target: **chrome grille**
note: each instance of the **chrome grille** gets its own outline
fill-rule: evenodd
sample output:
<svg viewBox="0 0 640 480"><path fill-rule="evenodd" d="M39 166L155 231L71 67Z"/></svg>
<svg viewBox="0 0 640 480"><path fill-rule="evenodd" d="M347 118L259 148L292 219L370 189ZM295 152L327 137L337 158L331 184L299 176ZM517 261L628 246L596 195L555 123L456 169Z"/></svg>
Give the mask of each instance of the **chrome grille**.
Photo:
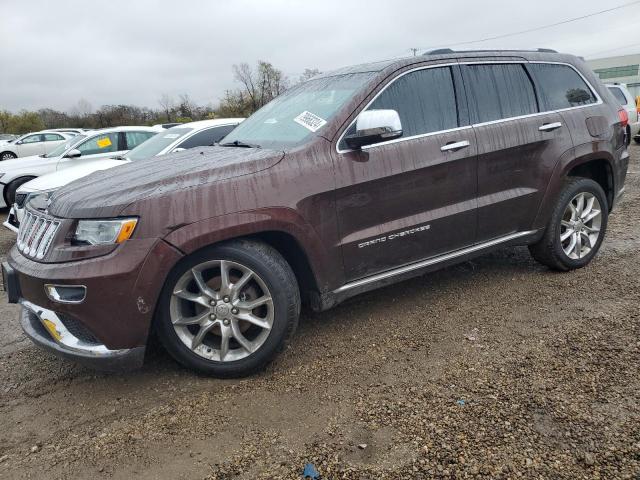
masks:
<svg viewBox="0 0 640 480"><path fill-rule="evenodd" d="M19 251L28 256L38 259L42 259L46 254L59 227L60 222L31 212L27 212L19 229L17 241L17 247Z"/></svg>

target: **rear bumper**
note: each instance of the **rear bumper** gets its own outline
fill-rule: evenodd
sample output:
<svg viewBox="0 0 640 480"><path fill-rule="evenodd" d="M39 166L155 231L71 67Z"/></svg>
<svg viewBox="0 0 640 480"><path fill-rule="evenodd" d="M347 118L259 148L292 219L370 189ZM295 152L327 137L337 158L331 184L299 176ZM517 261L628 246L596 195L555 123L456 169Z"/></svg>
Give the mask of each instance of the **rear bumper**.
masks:
<svg viewBox="0 0 640 480"><path fill-rule="evenodd" d="M73 361L90 367L94 369L106 371L123 371L135 369L141 367L144 360L145 350L144 346L127 349L111 350L102 344L79 338L71 333L60 317L54 312L24 300L19 300L22 305L21 314L21 325L26 335L37 345L49 351L59 357L69 359Z"/></svg>

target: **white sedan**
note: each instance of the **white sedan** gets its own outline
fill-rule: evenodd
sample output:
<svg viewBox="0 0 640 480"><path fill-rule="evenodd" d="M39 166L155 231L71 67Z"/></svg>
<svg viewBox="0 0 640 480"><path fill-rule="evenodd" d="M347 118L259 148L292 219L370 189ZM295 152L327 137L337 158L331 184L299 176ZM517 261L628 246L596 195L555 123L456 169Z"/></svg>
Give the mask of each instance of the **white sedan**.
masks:
<svg viewBox="0 0 640 480"><path fill-rule="evenodd" d="M55 149L61 144L73 137L71 133L64 132L43 131L30 133L9 141L0 145L0 160L3 161L24 157L47 154Z"/></svg>
<svg viewBox="0 0 640 480"><path fill-rule="evenodd" d="M157 128L143 126L139 127L128 126L111 128L88 132L74 137L59 145L58 148L45 155L37 155L0 162L0 208L14 204L16 190L23 184L39 176L83 164L92 163L116 155L122 155L144 142L159 132Z"/></svg>
<svg viewBox="0 0 640 480"><path fill-rule="evenodd" d="M23 215L25 206L28 202L35 208L44 209L49 198L55 191L73 181L86 176L96 171L107 169L130 162L196 147L209 146L218 142L234 129L244 118L231 118L230 119L204 120L183 124L163 131L151 139L126 154L108 158L52 173L27 182L18 188L15 197L15 202L4 225L11 230L16 232Z"/></svg>

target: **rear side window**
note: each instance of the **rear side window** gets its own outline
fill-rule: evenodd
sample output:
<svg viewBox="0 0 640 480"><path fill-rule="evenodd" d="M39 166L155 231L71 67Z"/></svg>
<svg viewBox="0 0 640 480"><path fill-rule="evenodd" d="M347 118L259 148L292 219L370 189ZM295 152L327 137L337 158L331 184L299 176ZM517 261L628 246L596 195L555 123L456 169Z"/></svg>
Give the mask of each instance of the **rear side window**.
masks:
<svg viewBox="0 0 640 480"><path fill-rule="evenodd" d="M126 131L125 135L127 146L125 149L130 150L136 147L155 135L155 132L146 132Z"/></svg>
<svg viewBox="0 0 640 480"><path fill-rule="evenodd" d="M546 110L556 110L591 104L596 102L596 97L581 76L572 68L566 65L554 64L542 64L532 63L527 66L533 73L540 90L542 99Z"/></svg>
<svg viewBox="0 0 640 480"><path fill-rule="evenodd" d="M608 87L611 92L620 103L623 106L627 104L627 100L624 94L620 88L616 87Z"/></svg>
<svg viewBox="0 0 640 480"><path fill-rule="evenodd" d="M235 125L230 125L226 126L221 126L204 130L193 135L178 145L178 148L182 148L186 149L205 146L210 146L218 142L228 134L235 128Z"/></svg>
<svg viewBox="0 0 640 480"><path fill-rule="evenodd" d="M64 136L63 138L61 135L49 133L48 134L44 134L44 141L60 141L64 140Z"/></svg>
<svg viewBox="0 0 640 480"><path fill-rule="evenodd" d="M493 65L468 65L463 67L465 86L467 90L472 119L472 123L480 123L532 114L538 112L537 100L532 82L522 64L495 64Z"/></svg>

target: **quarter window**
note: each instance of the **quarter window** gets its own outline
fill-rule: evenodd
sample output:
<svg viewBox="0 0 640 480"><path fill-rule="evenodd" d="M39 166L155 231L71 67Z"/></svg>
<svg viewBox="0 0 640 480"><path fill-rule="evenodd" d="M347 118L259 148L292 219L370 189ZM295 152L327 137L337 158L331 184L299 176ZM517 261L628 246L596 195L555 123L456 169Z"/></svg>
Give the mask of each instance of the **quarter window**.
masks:
<svg viewBox="0 0 640 480"><path fill-rule="evenodd" d="M591 104L596 102L596 97L580 75L572 68L566 65L554 64L541 64L533 63L528 66L534 74L536 82L540 89L543 102L546 110L555 110Z"/></svg>
<svg viewBox="0 0 640 480"><path fill-rule="evenodd" d="M619 103L623 106L627 104L627 100L621 89L617 87L609 87L609 89L614 96L615 96Z"/></svg>
<svg viewBox="0 0 640 480"><path fill-rule="evenodd" d="M537 100L532 82L522 64L494 64L492 65L468 65L463 67L464 76L473 123L479 123L531 114L538 112Z"/></svg>

